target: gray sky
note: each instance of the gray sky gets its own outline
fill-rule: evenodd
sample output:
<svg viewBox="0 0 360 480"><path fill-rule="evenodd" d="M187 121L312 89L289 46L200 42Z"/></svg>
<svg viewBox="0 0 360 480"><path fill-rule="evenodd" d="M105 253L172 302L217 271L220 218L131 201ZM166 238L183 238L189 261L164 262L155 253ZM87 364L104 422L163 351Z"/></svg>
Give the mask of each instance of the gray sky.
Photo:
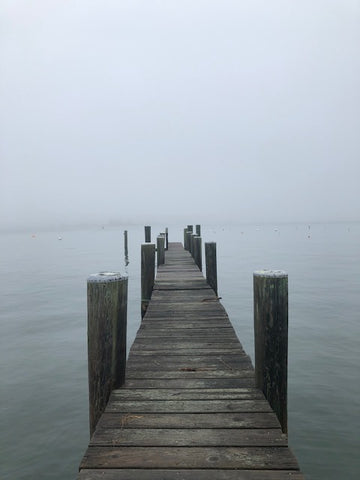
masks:
<svg viewBox="0 0 360 480"><path fill-rule="evenodd" d="M0 7L0 114L1 140L0 214L2 227L56 225L76 222L141 221L234 221L238 222L360 220L360 100L360 0L157 0L2 0Z"/></svg>

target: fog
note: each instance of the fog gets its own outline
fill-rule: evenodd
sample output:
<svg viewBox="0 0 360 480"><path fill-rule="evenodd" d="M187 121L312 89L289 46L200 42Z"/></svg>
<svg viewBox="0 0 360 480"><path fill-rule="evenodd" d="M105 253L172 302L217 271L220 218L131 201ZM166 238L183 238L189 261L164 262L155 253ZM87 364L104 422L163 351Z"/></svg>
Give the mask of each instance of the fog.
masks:
<svg viewBox="0 0 360 480"><path fill-rule="evenodd" d="M359 162L360 8L360 0L217 0L101 0L2 0L0 34L0 152L1 156L0 197L0 229L51 227L90 223L185 222L219 222L343 221L360 220Z"/></svg>

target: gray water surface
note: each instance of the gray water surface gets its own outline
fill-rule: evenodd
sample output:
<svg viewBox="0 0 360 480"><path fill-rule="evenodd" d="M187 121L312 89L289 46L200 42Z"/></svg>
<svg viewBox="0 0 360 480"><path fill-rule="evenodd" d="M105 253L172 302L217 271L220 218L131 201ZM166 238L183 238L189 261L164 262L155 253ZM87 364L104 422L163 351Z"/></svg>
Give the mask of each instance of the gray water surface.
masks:
<svg viewBox="0 0 360 480"><path fill-rule="evenodd" d="M12 233L1 234L0 375L0 476L1 480L54 479L76 478L78 466L88 442L88 412L86 332L86 279L89 274L107 270L129 273L128 344L132 343L140 322L140 245L143 240L143 227L124 226L120 228L96 228L85 231ZM202 226L203 241L217 241L219 293L245 350L253 357L252 275L255 270L266 268L284 269L289 273L289 442L307 478L312 480L359 479L359 440L358 427L360 408L359 353L360 323L360 224L283 225ZM125 267L123 255L123 229L129 232L129 265ZM170 241L182 241L182 226L169 227ZM164 230L164 226L153 227L153 234Z"/></svg>

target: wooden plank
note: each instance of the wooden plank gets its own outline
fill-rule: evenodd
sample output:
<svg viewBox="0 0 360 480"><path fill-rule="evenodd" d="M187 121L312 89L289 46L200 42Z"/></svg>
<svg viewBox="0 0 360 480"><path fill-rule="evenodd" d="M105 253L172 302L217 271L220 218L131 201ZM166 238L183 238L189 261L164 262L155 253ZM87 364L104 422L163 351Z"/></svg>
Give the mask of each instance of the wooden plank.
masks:
<svg viewBox="0 0 360 480"><path fill-rule="evenodd" d="M105 412L140 413L144 412L153 413L168 413L172 412L177 413L202 413L251 412L271 412L268 402L260 399L252 400L229 400L225 401L219 400L194 401L188 400L169 400L143 401L139 400L135 401L116 400L116 397L113 397L106 407Z"/></svg>
<svg viewBox="0 0 360 480"><path fill-rule="evenodd" d="M172 370L182 368L220 368L226 370L230 370L239 369L243 367L252 368L252 364L250 358L246 355L225 355L217 357L212 355L201 355L197 356L191 355L168 355L170 356L163 355L160 357L155 356L150 358L139 356L133 353L129 356L128 367L131 368L142 368L144 371L156 369L160 371Z"/></svg>
<svg viewBox="0 0 360 480"><path fill-rule="evenodd" d="M246 387L255 387L255 382L253 378L247 377L248 378L202 379L125 379L125 388L159 388L163 389L170 388L188 389L201 388L223 388Z"/></svg>
<svg viewBox="0 0 360 480"><path fill-rule="evenodd" d="M168 329L157 328L155 324L153 329L149 328L143 329L145 328L140 329L137 334L137 340L140 344L141 342L152 343L160 342L164 343L166 341L174 343L181 342L181 337L183 337L186 342L193 340L199 342L202 340L213 343L216 341L220 343L230 342L240 344L236 336L229 327L227 328L214 328L210 330L204 327L192 332L191 329L185 329L187 328L172 330L170 324Z"/></svg>
<svg viewBox="0 0 360 480"><path fill-rule="evenodd" d="M231 327L231 322L227 319L221 319L220 322L218 317L203 317L196 315L183 315L169 317L168 315L152 317L151 315L144 317L140 329L145 327L149 329L152 325L155 328L167 328L170 330L178 328L181 329L197 328L204 329L213 327L218 329Z"/></svg>
<svg viewBox="0 0 360 480"><path fill-rule="evenodd" d="M170 348L175 346L179 349L184 348L188 349L189 347L194 348L195 352L197 348L218 348L218 346L224 347L228 346L232 348L236 348L241 351L243 350L236 338L232 337L230 338L216 337L211 339L205 338L201 342L201 338L194 338L190 336L190 338L188 338L184 341L179 340L179 338L173 338L169 337L166 343ZM147 348L153 349L159 347L164 348L164 343L163 339L155 337L149 341L145 338L137 338L136 344L134 344L132 350Z"/></svg>
<svg viewBox="0 0 360 480"><path fill-rule="evenodd" d="M128 447L124 448L108 447L89 447L86 452L81 464L80 468L143 468L156 469L163 468L167 469L171 468L202 469L270 469L298 470L298 465L296 459L288 448L280 447L165 447Z"/></svg>
<svg viewBox="0 0 360 480"><path fill-rule="evenodd" d="M287 446L287 438L281 431L281 429L210 429L197 428L185 429L168 429L154 428L143 429L131 428L133 429L119 428L104 429L98 427L90 442L90 446L109 446L128 447L137 446L141 447L145 446L152 447L199 447L236 446L244 447L253 446L262 447Z"/></svg>
<svg viewBox="0 0 360 480"><path fill-rule="evenodd" d="M235 376L241 377L241 375L235 375L243 370L249 371L250 369L253 373L253 367L249 359L244 355L244 362L231 366L225 364L208 362L204 360L195 363L187 360L186 359L190 357L183 357L182 361L170 362L172 361L164 362L159 356L158 360L152 357L148 363L143 360L145 356L132 357L131 365L128 369L128 374L134 371L142 371L145 373L150 373L154 378L157 372L164 374L166 372L178 371L187 372L198 372L205 371L203 372L219 371L221 368L226 374L231 373ZM146 376L146 378L152 378L147 376Z"/></svg>
<svg viewBox="0 0 360 480"><path fill-rule="evenodd" d="M192 428L195 426L206 429L213 428L281 428L276 416L273 412L247 412L225 413L218 413L215 415L212 413L145 413L138 414L130 413L109 413L105 412L102 416L98 424L99 428Z"/></svg>
<svg viewBox="0 0 360 480"><path fill-rule="evenodd" d="M169 324L169 328L162 328L155 325L146 324L141 327L137 333L137 338L157 338L161 337L162 339L167 338L182 337L180 336L186 337L191 336L195 338L214 337L236 337L234 332L232 328L227 325L221 328L219 327L210 328L204 325L202 328L188 328L180 327L173 330Z"/></svg>
<svg viewBox="0 0 360 480"><path fill-rule="evenodd" d="M152 370L146 370L134 368L127 368L127 379L131 380L134 379L195 379L218 378L253 378L254 374L254 370L252 366L247 368L244 367L240 369L225 370L221 370L210 368L185 367L174 370L167 370L163 371L158 369Z"/></svg>
<svg viewBox="0 0 360 480"><path fill-rule="evenodd" d="M185 329L187 330L192 328L203 329L210 328L223 329L227 329L231 327L231 323L228 319L219 321L220 320L216 317L209 318L205 319L197 316L183 316L174 317L170 319L167 317L158 318L160 317L152 318L151 316L145 317L141 324L139 331L145 328L149 329L153 327L155 329L168 329L171 331L178 329Z"/></svg>
<svg viewBox="0 0 360 480"><path fill-rule="evenodd" d="M117 400L115 401L126 400L130 401L139 400L219 400L254 399L264 399L264 396L262 392L255 388L239 388L217 389L215 388L209 389L132 389L120 388L120 389L113 390L110 401Z"/></svg>
<svg viewBox="0 0 360 480"><path fill-rule="evenodd" d="M157 469L153 470L135 469L115 469L109 470L98 469L94 470L82 470L78 476L78 480L167 480L304 480L303 474L294 470L289 471L269 470L262 470L258 471L250 470L201 470L197 469L185 470L171 470Z"/></svg>
<svg viewBox="0 0 360 480"><path fill-rule="evenodd" d="M227 350L243 351L240 345L236 341L224 339L224 340L218 339L200 342L200 340L192 339L182 342L177 339L168 341L165 345L161 339L155 339L150 342L138 340L134 346L130 349L133 351L141 350L142 352L147 351L155 351L159 350L162 351L171 349L182 350L182 349L195 351L202 350L219 350L226 353Z"/></svg>
<svg viewBox="0 0 360 480"><path fill-rule="evenodd" d="M166 345L162 350L160 347L155 349L142 349L135 347L130 350L131 354L135 354L139 356L154 356L154 354L159 355L172 355L176 356L181 355L187 356L186 355L192 356L195 350L202 355L207 355L214 356L212 355L231 354L237 354L235 353L246 355L240 346L230 348L232 347L225 348L220 345L216 347L207 347L201 348L194 345L191 348L184 346L184 348L166 348Z"/></svg>

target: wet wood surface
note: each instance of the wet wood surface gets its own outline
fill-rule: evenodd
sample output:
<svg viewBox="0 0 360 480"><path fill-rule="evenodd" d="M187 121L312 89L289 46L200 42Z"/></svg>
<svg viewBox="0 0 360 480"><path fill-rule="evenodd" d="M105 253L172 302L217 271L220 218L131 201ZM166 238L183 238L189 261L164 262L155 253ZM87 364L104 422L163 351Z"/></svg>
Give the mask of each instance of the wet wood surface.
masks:
<svg viewBox="0 0 360 480"><path fill-rule="evenodd" d="M261 392L254 385L254 370L235 333L224 308L187 251L178 243L169 243L164 264L158 268L153 294L129 355L124 386L113 391L105 411L101 417L80 466L79 480L159 480L236 480L303 480L297 461L287 444L287 436L282 433L278 420Z"/></svg>

